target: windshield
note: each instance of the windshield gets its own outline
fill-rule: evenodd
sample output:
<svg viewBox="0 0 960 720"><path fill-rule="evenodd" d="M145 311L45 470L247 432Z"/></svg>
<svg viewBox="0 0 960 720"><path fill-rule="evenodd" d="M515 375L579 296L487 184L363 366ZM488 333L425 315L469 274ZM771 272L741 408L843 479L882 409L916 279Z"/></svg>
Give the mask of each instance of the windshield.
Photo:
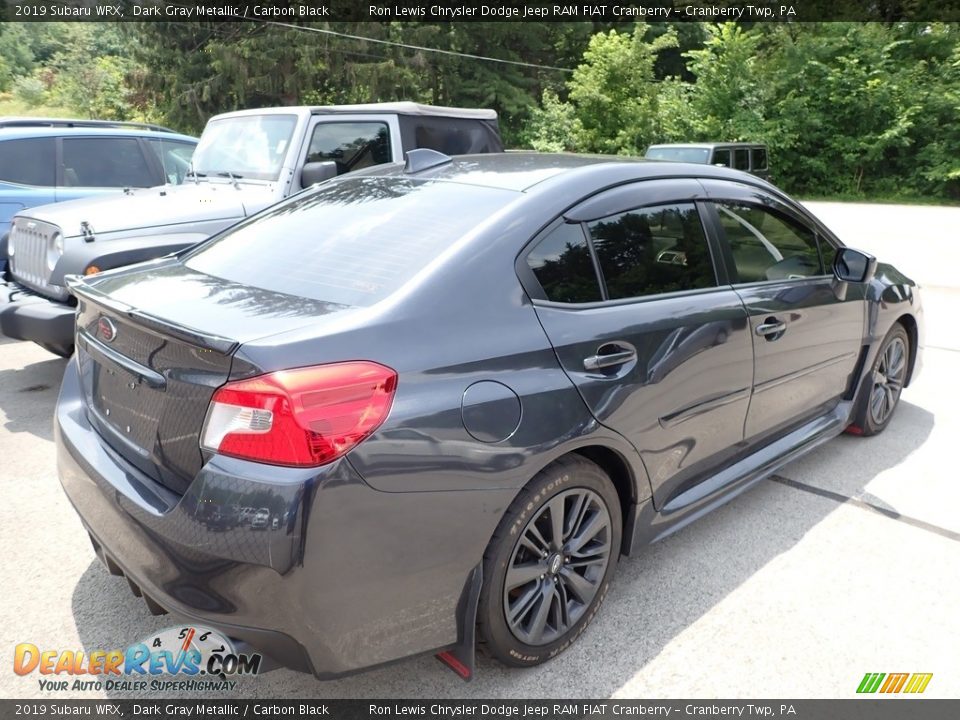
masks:
<svg viewBox="0 0 960 720"><path fill-rule="evenodd" d="M219 176L246 179L273 180L277 179L289 146L296 122L296 115L248 115L212 120L206 125L193 156L193 170L199 176Z"/></svg>
<svg viewBox="0 0 960 720"><path fill-rule="evenodd" d="M330 182L280 203L204 242L187 256L185 265L208 275L275 292L353 307L373 305L400 288L440 254L519 195L513 191L448 182L434 182L404 178L370 177Z"/></svg>
<svg viewBox="0 0 960 720"><path fill-rule="evenodd" d="M706 164L709 160L709 148L675 147L650 147L646 154L646 158L651 159Z"/></svg>

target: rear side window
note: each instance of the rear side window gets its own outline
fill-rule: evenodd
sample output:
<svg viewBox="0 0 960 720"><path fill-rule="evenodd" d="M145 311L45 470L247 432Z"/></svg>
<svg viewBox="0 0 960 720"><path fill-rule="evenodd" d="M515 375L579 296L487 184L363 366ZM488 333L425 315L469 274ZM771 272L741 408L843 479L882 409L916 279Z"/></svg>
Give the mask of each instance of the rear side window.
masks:
<svg viewBox="0 0 960 720"><path fill-rule="evenodd" d="M155 154L158 162L162 167L164 175L163 183L171 184L181 184L190 168L190 163L196 145L188 143L160 138L147 139L147 145Z"/></svg>
<svg viewBox="0 0 960 720"><path fill-rule="evenodd" d="M767 153L765 148L755 148L751 150L752 156L752 170L767 170Z"/></svg>
<svg viewBox="0 0 960 720"><path fill-rule="evenodd" d="M707 241L696 206L692 203L677 203L633 210L589 223L588 227L606 286L609 299L640 297L662 293L715 287L716 279Z"/></svg>
<svg viewBox="0 0 960 720"><path fill-rule="evenodd" d="M825 274L816 234L812 230L765 207L730 202L715 204L729 251L732 255L738 282L743 283L805 278Z"/></svg>
<svg viewBox="0 0 960 720"><path fill-rule="evenodd" d="M349 306L368 306L381 300L399 288L451 246L518 196L513 191L448 182L376 177L352 178L330 182L272 207L203 244L185 260L187 266L198 271L245 285L280 293Z"/></svg>
<svg viewBox="0 0 960 720"><path fill-rule="evenodd" d="M586 239L580 224L564 223L551 232L527 255L527 262L540 284L549 300L557 302L574 303L593 302L603 300L595 268Z"/></svg>
<svg viewBox="0 0 960 720"><path fill-rule="evenodd" d="M55 155L55 142L53 138L32 138L30 139L15 139L0 141L0 181L25 185L48 187L54 187L56 166Z"/></svg>
<svg viewBox="0 0 960 720"><path fill-rule="evenodd" d="M113 137L88 137L84 138L64 138L62 142L62 159L63 185L67 187L149 187L157 184L148 166L137 139Z"/></svg>
<svg viewBox="0 0 960 720"><path fill-rule="evenodd" d="M306 162L334 161L337 166L337 175L391 161L391 152L388 126L381 122L321 122L314 129L308 150Z"/></svg>

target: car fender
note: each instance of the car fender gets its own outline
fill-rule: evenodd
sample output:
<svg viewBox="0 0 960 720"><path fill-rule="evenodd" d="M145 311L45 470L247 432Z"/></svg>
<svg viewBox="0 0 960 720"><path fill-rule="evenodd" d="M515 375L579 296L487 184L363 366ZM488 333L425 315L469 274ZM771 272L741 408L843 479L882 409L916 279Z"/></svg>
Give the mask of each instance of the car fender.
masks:
<svg viewBox="0 0 960 720"><path fill-rule="evenodd" d="M208 237L205 233L180 233L164 235L145 236L99 243L87 243L68 249L58 262L51 276L51 284L64 285L64 276L72 274L84 275L89 267L95 266L100 270L108 270L154 259L178 252L194 245Z"/></svg>

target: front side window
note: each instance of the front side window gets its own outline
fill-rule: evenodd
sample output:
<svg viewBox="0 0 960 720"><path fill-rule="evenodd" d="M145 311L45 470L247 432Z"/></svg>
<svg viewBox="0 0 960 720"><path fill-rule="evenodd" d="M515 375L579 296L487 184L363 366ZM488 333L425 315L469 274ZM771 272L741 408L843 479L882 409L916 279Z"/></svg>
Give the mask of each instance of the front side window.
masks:
<svg viewBox="0 0 960 720"><path fill-rule="evenodd" d="M82 137L78 138L64 138L62 142L62 159L63 187L149 187L156 184L154 176L151 172L137 139L114 137Z"/></svg>
<svg viewBox="0 0 960 720"><path fill-rule="evenodd" d="M31 138L29 139L13 139L0 142L0 182L6 182L41 187L53 187L55 183L56 164L54 138Z"/></svg>
<svg viewBox="0 0 960 720"><path fill-rule="evenodd" d="M716 279L707 241L696 206L692 203L677 203L633 210L588 223L589 230L605 283L609 299L641 297L655 294L715 287Z"/></svg>
<svg viewBox="0 0 960 720"><path fill-rule="evenodd" d="M735 282L745 283L811 277L825 274L816 235L812 230L765 207L736 203L717 203L716 207L729 250L732 255L736 272Z"/></svg>
<svg viewBox="0 0 960 720"><path fill-rule="evenodd" d="M392 161L388 126L381 122L321 122L314 128L307 154L306 162L334 161L337 166L337 175Z"/></svg>
<svg viewBox="0 0 960 720"><path fill-rule="evenodd" d="M730 149L717 149L714 153L714 157L713 164L725 167L731 167Z"/></svg>
<svg viewBox="0 0 960 720"><path fill-rule="evenodd" d="M193 156L193 168L199 176L237 177L272 181L278 178L291 141L296 123L296 115L238 115L207 122Z"/></svg>
<svg viewBox="0 0 960 720"><path fill-rule="evenodd" d="M709 148L668 146L656 147L655 146L648 149L645 157L649 159L705 164L709 162L710 152Z"/></svg>
<svg viewBox="0 0 960 720"><path fill-rule="evenodd" d="M549 300L557 302L574 303L593 302L603 300L595 268L586 239L580 224L564 223L548 234L527 256L527 262L540 284Z"/></svg>

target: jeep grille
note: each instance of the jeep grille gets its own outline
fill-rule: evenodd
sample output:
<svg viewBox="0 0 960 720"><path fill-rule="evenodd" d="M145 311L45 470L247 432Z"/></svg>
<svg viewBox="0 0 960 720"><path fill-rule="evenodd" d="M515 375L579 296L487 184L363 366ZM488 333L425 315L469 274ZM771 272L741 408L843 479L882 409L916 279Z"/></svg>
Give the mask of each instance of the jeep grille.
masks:
<svg viewBox="0 0 960 720"><path fill-rule="evenodd" d="M10 232L10 240L13 244L14 254L10 261L10 267L13 277L21 284L45 296L59 300L66 300L69 295L66 287L50 284L51 271L47 266L47 251L50 238L59 231L58 226L30 218L19 217L14 220Z"/></svg>

